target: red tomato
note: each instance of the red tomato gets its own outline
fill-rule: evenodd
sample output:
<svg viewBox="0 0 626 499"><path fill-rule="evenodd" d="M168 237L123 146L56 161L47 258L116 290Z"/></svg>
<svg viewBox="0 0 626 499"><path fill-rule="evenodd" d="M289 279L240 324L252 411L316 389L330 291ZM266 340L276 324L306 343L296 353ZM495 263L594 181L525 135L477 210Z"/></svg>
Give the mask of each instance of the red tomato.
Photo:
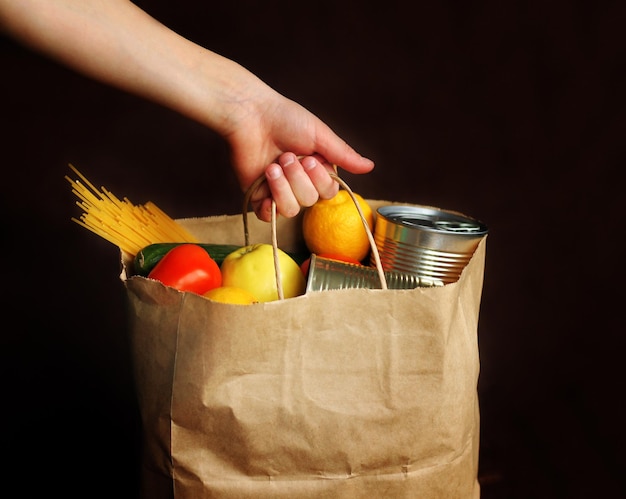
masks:
<svg viewBox="0 0 626 499"><path fill-rule="evenodd" d="M320 257L344 262L359 265L362 263L354 258L342 255L326 253L322 253L324 254L315 255ZM307 276L310 264L310 258L308 258L300 266L301 270L305 276Z"/></svg>
<svg viewBox="0 0 626 499"><path fill-rule="evenodd" d="M148 275L148 277L159 281L168 286L173 287L181 291L190 291L201 295L214 288L221 286L222 280L221 271L217 263L202 247L191 243L179 245L170 250L157 264Z"/></svg>

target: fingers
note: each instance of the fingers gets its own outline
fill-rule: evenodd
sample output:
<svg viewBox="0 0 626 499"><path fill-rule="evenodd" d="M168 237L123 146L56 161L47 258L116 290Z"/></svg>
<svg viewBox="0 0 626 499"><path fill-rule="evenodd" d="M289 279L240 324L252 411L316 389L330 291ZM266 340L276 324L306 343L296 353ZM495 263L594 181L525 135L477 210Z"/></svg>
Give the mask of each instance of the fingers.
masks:
<svg viewBox="0 0 626 499"><path fill-rule="evenodd" d="M320 198L327 199L331 198L338 192L338 185L328 172L334 172L334 167L317 155L307 156L300 159L293 153L284 153L278 158L278 162L270 164L266 169L265 175L271 196L276 203L278 214L289 218L298 214L301 208L311 206ZM271 213L271 200L267 199L257 203L254 208L258 217L263 220L269 220Z"/></svg>
<svg viewBox="0 0 626 499"><path fill-rule="evenodd" d="M302 165L319 196L323 199L329 199L335 196L338 191L338 184L334 179L329 176L329 172L336 173L335 168L321 157L315 155L306 157L301 160Z"/></svg>
<svg viewBox="0 0 626 499"><path fill-rule="evenodd" d="M319 197L317 190L308 175L303 163L292 153L284 153L279 159L279 163L286 179L298 205L303 207L310 206L316 202Z"/></svg>
<svg viewBox="0 0 626 499"><path fill-rule="evenodd" d="M276 203L278 213L283 216L289 218L297 215L300 210L300 205L291 187L283 169L280 164L274 163L267 167L265 174L272 197Z"/></svg>
<svg viewBox="0 0 626 499"><path fill-rule="evenodd" d="M296 216L302 207L312 206L319 198L330 199L337 194L339 187L338 183L328 174L335 171L335 167L318 154L298 158L295 154L288 152L281 155L276 162L269 165L264 172L267 183L265 191L260 195L255 196L256 201L252 201L252 205L258 218L265 221L271 221L271 203L272 199L276 202L277 212L282 216L289 218ZM361 166L366 170L374 165L370 161L355 154L362 160Z"/></svg>
<svg viewBox="0 0 626 499"><path fill-rule="evenodd" d="M271 208L272 198L267 197L258 201L254 201L251 203L254 211L258 219L262 221L269 222L271 221Z"/></svg>

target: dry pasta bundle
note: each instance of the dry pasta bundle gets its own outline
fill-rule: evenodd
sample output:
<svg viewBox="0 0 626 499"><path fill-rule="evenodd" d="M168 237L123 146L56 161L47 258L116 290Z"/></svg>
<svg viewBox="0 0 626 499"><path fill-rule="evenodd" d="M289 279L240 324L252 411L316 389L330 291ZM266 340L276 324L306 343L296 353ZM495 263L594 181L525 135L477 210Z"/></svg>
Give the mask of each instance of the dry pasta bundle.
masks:
<svg viewBox="0 0 626 499"><path fill-rule="evenodd" d="M160 209L153 202L148 202L143 205L134 205L128 198L119 199L105 188L100 191L83 175L73 165L69 165L79 178L74 180L68 176L64 177L72 184L72 192L80 199L75 203L85 211L79 218L71 218L75 222L119 247L123 251L133 257L143 248L150 244L170 242L198 242L196 238Z"/></svg>

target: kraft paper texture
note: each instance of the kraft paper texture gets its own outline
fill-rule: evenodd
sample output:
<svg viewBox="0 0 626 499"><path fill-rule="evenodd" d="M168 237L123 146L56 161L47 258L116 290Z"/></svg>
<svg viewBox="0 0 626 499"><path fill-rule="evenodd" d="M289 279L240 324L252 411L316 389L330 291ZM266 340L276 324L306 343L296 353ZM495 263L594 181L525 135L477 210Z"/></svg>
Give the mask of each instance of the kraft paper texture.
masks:
<svg viewBox="0 0 626 499"><path fill-rule="evenodd" d="M479 360L477 333L487 240L483 238L459 281L442 287L407 290L344 289L313 293L282 301L241 306L211 302L193 293L182 293L142 277L130 277L130 259L123 257L122 279L127 290L136 382L143 427L144 455L144 497L185 499L218 498L283 499L316 498L406 498L477 499L480 495L478 480L479 416L477 391ZM203 242L243 244L242 215L180 220ZM292 251L302 247L299 218L278 220L278 247ZM270 225L249 216L251 242L271 242ZM390 202L368 200L374 209Z"/></svg>

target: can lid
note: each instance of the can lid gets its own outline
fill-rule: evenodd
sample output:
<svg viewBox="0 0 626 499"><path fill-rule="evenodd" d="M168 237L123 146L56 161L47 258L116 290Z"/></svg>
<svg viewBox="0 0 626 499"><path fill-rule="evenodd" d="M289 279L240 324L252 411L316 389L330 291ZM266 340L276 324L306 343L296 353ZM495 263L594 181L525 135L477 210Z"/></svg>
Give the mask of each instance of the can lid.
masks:
<svg viewBox="0 0 626 499"><path fill-rule="evenodd" d="M482 222L457 213L439 209L426 207L392 205L389 205L378 208L377 213L391 222L410 228L416 228L421 230L434 231L440 233L447 233L461 235L482 236L488 233L487 226Z"/></svg>

